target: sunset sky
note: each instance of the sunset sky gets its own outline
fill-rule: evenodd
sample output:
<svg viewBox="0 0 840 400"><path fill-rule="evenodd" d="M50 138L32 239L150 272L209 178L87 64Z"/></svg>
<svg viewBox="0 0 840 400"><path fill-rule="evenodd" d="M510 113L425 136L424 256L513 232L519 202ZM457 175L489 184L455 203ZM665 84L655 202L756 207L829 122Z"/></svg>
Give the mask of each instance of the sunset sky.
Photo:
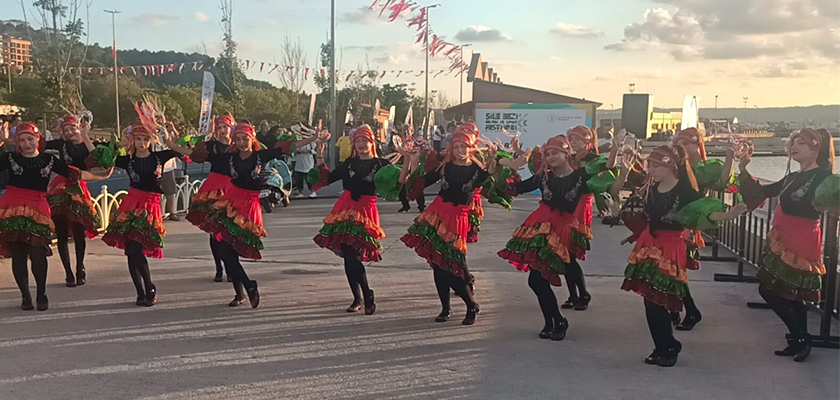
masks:
<svg viewBox="0 0 840 400"><path fill-rule="evenodd" d="M840 3L836 0L539 0L517 1L481 0L436 0L442 6L432 10L431 27L453 43L473 43L472 48L496 69L503 82L594 100L618 108L629 83L636 83L636 91L652 93L657 107L679 107L685 94L700 95L703 106L712 106L715 95L719 95L719 107L743 107L742 97L748 96L750 106L765 107L840 103ZM221 50L220 13L217 0L148 0L136 2L95 0L91 9L90 41L109 46L111 39L110 17L101 10L115 7L123 12L116 17L119 48L208 52L213 57ZM234 12L233 30L240 58L274 63L281 59L280 50L284 35L300 38L313 68L317 63L318 46L327 39L330 13L329 0L238 0ZM420 71L424 65L422 47L415 44L403 18L390 24L368 9L373 0L336 0L341 68L351 70L369 63L372 69ZM443 75L431 81L432 89L442 90L456 103L458 99L458 77ZM423 77L386 75L382 83L412 83L422 93ZM252 68L247 75L279 85L277 78ZM431 70L445 69L448 63L441 57L431 63ZM6 9L2 18L21 18L23 12ZM469 85L465 85L465 100L469 100ZM434 1L417 0L423 6Z"/></svg>

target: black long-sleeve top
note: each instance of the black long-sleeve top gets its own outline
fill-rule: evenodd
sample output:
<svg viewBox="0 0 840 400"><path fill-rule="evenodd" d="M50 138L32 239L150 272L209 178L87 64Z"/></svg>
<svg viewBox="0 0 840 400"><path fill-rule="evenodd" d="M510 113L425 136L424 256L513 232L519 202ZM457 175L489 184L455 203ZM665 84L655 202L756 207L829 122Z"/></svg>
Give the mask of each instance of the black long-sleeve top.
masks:
<svg viewBox="0 0 840 400"><path fill-rule="evenodd" d="M87 158L89 157L90 153L85 144L85 143L74 144L68 141L61 139L56 139L46 142L45 148L48 150L53 150L57 151L59 156L66 164L71 165L81 170L88 170L86 163Z"/></svg>
<svg viewBox="0 0 840 400"><path fill-rule="evenodd" d="M816 168L807 171L790 173L781 180L777 182L766 185L761 185L764 197L767 198L778 196L782 210L787 215L813 219L819 219L822 213L815 209L813 203L816 189L824 179L831 175L830 171L820 168Z"/></svg>
<svg viewBox="0 0 840 400"><path fill-rule="evenodd" d="M137 157L133 155L118 156L115 162L115 166L126 170L130 180L130 186L133 188L154 193L163 193L161 185L161 180L163 172L163 165L172 158L179 157L179 154L171 150L165 150L152 152L149 156L142 158Z"/></svg>
<svg viewBox="0 0 840 400"><path fill-rule="evenodd" d="M665 193L660 193L658 189L659 183L654 185L649 188L644 208L645 212L648 217L650 231L653 233L659 230L681 231L686 228L675 220L675 214L682 208L690 203L703 197L701 193L693 189L689 182L680 181L675 187Z"/></svg>
<svg viewBox="0 0 840 400"><path fill-rule="evenodd" d="M199 144L204 149L196 149L191 158L194 162L202 163L205 162L211 162L210 172L230 177L231 171L229 164L225 158L215 157L213 156L229 153L230 151L230 145L221 142L216 140L209 140Z"/></svg>
<svg viewBox="0 0 840 400"><path fill-rule="evenodd" d="M441 180L441 187L438 195L445 201L455 205L465 205L470 204L474 196L475 190L488 178L489 174L483 169L474 163L469 165L461 166L448 162L443 168L425 174L424 178L426 187L427 187Z"/></svg>
<svg viewBox="0 0 840 400"><path fill-rule="evenodd" d="M46 192L49 184L51 173L55 173L62 176L67 177L71 174L71 170L67 163L60 158L54 155L43 153L31 158L25 157L18 153L11 152L0 156L0 171L9 170L9 176L8 185L24 189Z"/></svg>
<svg viewBox="0 0 840 400"><path fill-rule="evenodd" d="M381 158L361 159L357 157L351 157L338 165L334 170L330 171L328 181L331 183L342 180L343 189L349 191L353 200L359 200L363 195L368 196L376 196L376 191L374 179L376 174L381 168L390 164L389 160Z"/></svg>
<svg viewBox="0 0 840 400"><path fill-rule="evenodd" d="M591 192L586 182L592 177L586 173L586 168L578 168L569 175L564 177L557 177L553 172L541 173L533 176L524 181L520 182L516 185L516 190L518 194L527 193L540 188L542 195L541 203L545 204L554 210L566 213L574 213L575 210L582 196Z"/></svg>
<svg viewBox="0 0 840 400"><path fill-rule="evenodd" d="M586 153L580 161L578 167L585 167L587 163L591 162L599 157L594 151L595 150L590 150L590 151Z"/></svg>
<svg viewBox="0 0 840 400"><path fill-rule="evenodd" d="M227 165L227 173L231 178L231 183L236 186L242 189L256 191L260 190L265 186L267 178L263 175L263 168L267 162L280 157L284 154L282 148L253 151L250 156L243 159L239 153L219 153L211 155L208 158L212 165L218 164L223 166Z"/></svg>

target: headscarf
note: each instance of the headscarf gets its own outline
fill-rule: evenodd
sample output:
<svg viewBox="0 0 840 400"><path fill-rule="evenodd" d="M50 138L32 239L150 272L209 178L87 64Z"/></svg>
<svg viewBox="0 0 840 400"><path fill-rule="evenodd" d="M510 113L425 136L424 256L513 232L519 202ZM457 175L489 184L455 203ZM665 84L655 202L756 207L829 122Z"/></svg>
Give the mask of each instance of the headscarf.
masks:
<svg viewBox="0 0 840 400"><path fill-rule="evenodd" d="M233 127L237 124L236 123L232 115L228 114L222 114L218 116L217 116L215 120L215 125L224 125L229 127Z"/></svg>
<svg viewBox="0 0 840 400"><path fill-rule="evenodd" d="M251 151L258 151L260 147L259 146L259 142L255 135L255 130L252 124L245 122L240 122L235 125L233 132L233 137L234 139L236 134L242 133L246 135L250 138L252 147ZM239 151L236 148L235 141L232 140L231 147L234 151Z"/></svg>
<svg viewBox="0 0 840 400"><path fill-rule="evenodd" d="M688 157L686 157L685 150L680 146L659 146L653 150L647 159L648 163L658 166L662 166L670 169L675 172L680 179L687 179L693 189L699 191L699 187L697 183L692 169L688 163Z"/></svg>
<svg viewBox="0 0 840 400"><path fill-rule="evenodd" d="M71 126L75 128L79 128L80 126L80 122L78 118L74 115L73 114L69 114L63 118L60 123L60 128L63 133L64 126Z"/></svg>
<svg viewBox="0 0 840 400"><path fill-rule="evenodd" d="M19 137L20 135L27 134L35 136L38 141L38 151L40 152L44 150L46 142L45 141L45 137L41 135L39 129L35 124L28 122L23 122L16 127L16 137ZM18 149L17 145L15 149Z"/></svg>
<svg viewBox="0 0 840 400"><path fill-rule="evenodd" d="M568 138L577 137L583 140L587 143L587 147L588 151L594 152L597 156L599 153L597 142L598 140L596 131L587 126L582 125L578 125L568 130L567 133Z"/></svg>
<svg viewBox="0 0 840 400"><path fill-rule="evenodd" d="M356 139L363 138L367 140L372 143L375 143L374 134L370 126L365 124L351 131L351 141L355 144L355 143ZM357 157L358 155L356 152L355 145L351 146L351 157ZM372 148L372 157L378 157L375 144Z"/></svg>
<svg viewBox="0 0 840 400"><path fill-rule="evenodd" d="M705 142L700 132L697 128L691 127L682 130L678 133L673 143L679 144L680 139L697 145L699 150L701 160L707 160L707 154L705 148Z"/></svg>
<svg viewBox="0 0 840 400"><path fill-rule="evenodd" d="M788 158L787 172L789 173L792 159L790 155L790 149L796 137L800 137L805 140L807 146L817 152L817 165L830 171L833 172L833 163L835 156L833 142L829 133L825 129L816 130L809 128L804 128L793 131L790 135L785 147ZM827 143L824 139L828 139Z"/></svg>
<svg viewBox="0 0 840 400"><path fill-rule="evenodd" d="M475 147L480 133L477 125L473 122L466 122L468 123L461 124L452 135L451 144L459 141L464 143L470 147Z"/></svg>
<svg viewBox="0 0 840 400"><path fill-rule="evenodd" d="M548 139L545 145L538 150L541 152L541 161L542 169L546 172L551 168L545 160L545 151L549 149L554 149L565 153L569 158L569 162L572 163L575 161L571 158L573 155L571 146L568 139L565 135L558 135Z"/></svg>

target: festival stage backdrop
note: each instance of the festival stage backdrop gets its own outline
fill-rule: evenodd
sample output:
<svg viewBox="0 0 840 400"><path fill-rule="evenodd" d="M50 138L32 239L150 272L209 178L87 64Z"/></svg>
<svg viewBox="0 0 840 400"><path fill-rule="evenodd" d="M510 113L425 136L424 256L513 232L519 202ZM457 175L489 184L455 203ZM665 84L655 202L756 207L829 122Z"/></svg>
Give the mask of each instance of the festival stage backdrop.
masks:
<svg viewBox="0 0 840 400"><path fill-rule="evenodd" d="M568 129L578 125L592 126L593 115L587 115L586 105L562 104L527 104L505 103L478 103L475 109L475 120L482 134L493 141L499 139L503 142L509 142L502 130L507 130L511 135L521 131L521 141L523 147L532 147L544 144L548 138L561 134L565 134Z"/></svg>

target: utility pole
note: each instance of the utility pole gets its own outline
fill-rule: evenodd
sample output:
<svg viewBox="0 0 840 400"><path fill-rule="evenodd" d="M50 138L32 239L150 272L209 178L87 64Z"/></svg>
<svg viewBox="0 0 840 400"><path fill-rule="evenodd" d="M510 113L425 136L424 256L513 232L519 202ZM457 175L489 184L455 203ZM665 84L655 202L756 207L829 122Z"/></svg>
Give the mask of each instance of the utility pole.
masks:
<svg viewBox="0 0 840 400"><path fill-rule="evenodd" d="M329 150L335 149L335 145L338 135L338 127L336 119L337 98L336 93L336 68L335 64L336 44L336 37L335 32L336 28L335 5L335 0L331 0L330 50L330 106L329 110L330 126L330 131L331 135ZM335 157L329 157L329 163L330 167L335 167Z"/></svg>
<svg viewBox="0 0 840 400"><path fill-rule="evenodd" d="M742 124L746 122L747 106L748 101L748 97L743 97L744 108L744 112Z"/></svg>
<svg viewBox="0 0 840 400"><path fill-rule="evenodd" d="M120 115L119 94L119 88L118 77L119 71L117 65L117 49L116 45L115 22L115 15L121 12L117 10L104 10L104 12L111 14L112 18L112 32L113 44L112 53L114 61L114 69L115 91L116 122L116 129L115 134L119 135L121 131Z"/></svg>
<svg viewBox="0 0 840 400"><path fill-rule="evenodd" d="M460 57L462 64L460 70L461 68L460 74L459 72L460 88L460 99L459 103L463 105L463 81L464 83L463 74L464 70L463 65L463 51L464 47L467 47L472 45L470 44L464 44L460 46Z"/></svg>
<svg viewBox="0 0 840 400"><path fill-rule="evenodd" d="M425 11L425 89L425 101L424 122L425 138L431 141L429 125L430 114L429 99L429 59L430 53L429 32L430 28L429 21L429 9L437 7L441 4L435 4L424 7Z"/></svg>

